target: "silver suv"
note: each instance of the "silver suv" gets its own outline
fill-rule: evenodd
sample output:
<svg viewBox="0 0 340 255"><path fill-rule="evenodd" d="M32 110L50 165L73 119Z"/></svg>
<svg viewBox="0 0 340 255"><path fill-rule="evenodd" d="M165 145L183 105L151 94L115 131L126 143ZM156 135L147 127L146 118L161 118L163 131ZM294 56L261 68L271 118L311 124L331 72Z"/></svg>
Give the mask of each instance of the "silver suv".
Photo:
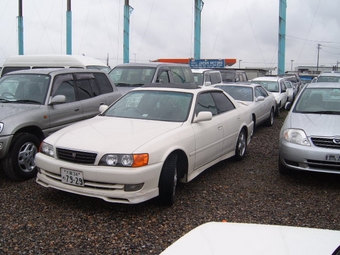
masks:
<svg viewBox="0 0 340 255"><path fill-rule="evenodd" d="M112 79L116 86L118 90L125 94L130 90L136 87L140 87L146 84L154 83L189 84L194 84L194 77L191 68L186 64L163 63L155 62L150 62L146 63L128 63L120 64L114 67L109 73L110 78Z"/></svg>
<svg viewBox="0 0 340 255"><path fill-rule="evenodd" d="M40 142L46 137L52 133L72 123L92 117L98 114L100 105L109 105L118 99L122 95L118 91L105 72L98 70L74 69L33 69L31 70L16 71L7 74L0 79L0 162L5 173L8 177L14 180L26 180L32 178L36 175L36 167L34 161L34 157L37 152Z"/></svg>

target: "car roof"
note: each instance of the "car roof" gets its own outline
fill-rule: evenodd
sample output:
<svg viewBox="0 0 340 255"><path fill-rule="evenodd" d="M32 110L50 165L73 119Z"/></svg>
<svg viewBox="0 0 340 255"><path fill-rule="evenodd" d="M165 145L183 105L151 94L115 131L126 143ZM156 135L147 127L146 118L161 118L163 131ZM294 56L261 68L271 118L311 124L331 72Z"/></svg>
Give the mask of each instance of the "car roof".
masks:
<svg viewBox="0 0 340 255"><path fill-rule="evenodd" d="M192 69L192 72L195 73L203 73L208 71L209 72L221 72L219 70L211 69Z"/></svg>
<svg viewBox="0 0 340 255"><path fill-rule="evenodd" d="M152 84L147 84L132 90L130 91L143 90L166 91L183 92L189 92L195 94L199 93L203 91L221 91L221 89L216 88L212 86L206 86L202 87L195 84L185 84L179 83L181 84L171 83L150 83Z"/></svg>
<svg viewBox="0 0 340 255"><path fill-rule="evenodd" d="M336 88L340 89L340 82L317 82L315 83L310 83L306 84L306 88Z"/></svg>
<svg viewBox="0 0 340 255"><path fill-rule="evenodd" d="M123 66L132 67L147 67L170 66L184 66L189 67L189 65L187 64L168 63L161 62L147 62L143 63L125 63L116 65L113 69L117 67L125 67Z"/></svg>
<svg viewBox="0 0 340 255"><path fill-rule="evenodd" d="M340 72L338 71L333 71L329 72L323 72L318 76L340 76Z"/></svg>
<svg viewBox="0 0 340 255"><path fill-rule="evenodd" d="M5 76L19 74L37 74L50 75L54 74L54 75L58 74L69 73L92 73L94 72L105 73L104 71L97 69L92 69L74 68L44 68L40 69L30 69L14 71L9 73L5 74Z"/></svg>
<svg viewBox="0 0 340 255"><path fill-rule="evenodd" d="M251 80L256 81L275 81L284 80L284 78L276 76L263 76L261 77L257 77Z"/></svg>
<svg viewBox="0 0 340 255"><path fill-rule="evenodd" d="M248 82L240 82L234 83L236 82L232 82L230 83L224 83L212 85L212 86L216 87L223 86L236 86L251 87L256 87L261 86L262 88L262 85L256 83Z"/></svg>

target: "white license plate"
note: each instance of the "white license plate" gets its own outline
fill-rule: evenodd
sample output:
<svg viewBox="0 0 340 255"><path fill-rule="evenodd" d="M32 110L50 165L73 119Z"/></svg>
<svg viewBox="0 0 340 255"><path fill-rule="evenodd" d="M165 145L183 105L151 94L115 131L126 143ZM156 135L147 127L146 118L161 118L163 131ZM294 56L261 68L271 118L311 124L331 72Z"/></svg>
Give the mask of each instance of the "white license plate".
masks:
<svg viewBox="0 0 340 255"><path fill-rule="evenodd" d="M78 186L84 186L84 184L83 173L80 171L76 171L62 168L61 171L61 179L63 183L65 183Z"/></svg>
<svg viewBox="0 0 340 255"><path fill-rule="evenodd" d="M326 160L331 161L340 161L340 155L326 155Z"/></svg>

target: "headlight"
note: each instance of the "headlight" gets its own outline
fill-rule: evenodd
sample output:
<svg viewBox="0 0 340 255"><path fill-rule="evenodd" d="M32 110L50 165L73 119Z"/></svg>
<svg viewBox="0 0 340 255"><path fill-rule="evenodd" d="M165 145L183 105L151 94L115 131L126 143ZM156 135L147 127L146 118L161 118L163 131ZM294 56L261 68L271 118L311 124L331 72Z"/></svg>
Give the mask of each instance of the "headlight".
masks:
<svg viewBox="0 0 340 255"><path fill-rule="evenodd" d="M102 157L99 163L99 165L113 166L126 167L139 167L144 166L148 164L149 155L145 153L146 154L107 154Z"/></svg>
<svg viewBox="0 0 340 255"><path fill-rule="evenodd" d="M40 146L40 147L39 151L44 154L49 156L54 157L54 150L52 145L48 144L49 143L42 142Z"/></svg>
<svg viewBox="0 0 340 255"><path fill-rule="evenodd" d="M284 131L284 139L289 142L305 146L310 146L310 144L306 135L304 131L299 129L288 129Z"/></svg>
<svg viewBox="0 0 340 255"><path fill-rule="evenodd" d="M2 132L4 125L3 123L0 123L0 134Z"/></svg>

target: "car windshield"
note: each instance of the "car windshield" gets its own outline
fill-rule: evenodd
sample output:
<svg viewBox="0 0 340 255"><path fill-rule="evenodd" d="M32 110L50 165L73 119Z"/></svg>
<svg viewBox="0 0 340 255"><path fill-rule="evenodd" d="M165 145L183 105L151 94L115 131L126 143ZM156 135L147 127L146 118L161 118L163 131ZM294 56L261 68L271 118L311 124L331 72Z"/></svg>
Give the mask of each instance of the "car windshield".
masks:
<svg viewBox="0 0 340 255"><path fill-rule="evenodd" d="M152 82L152 79L156 70L156 68L152 67L129 67L126 66L122 67L116 67L110 71L109 75L114 82L117 87L126 86L138 87Z"/></svg>
<svg viewBox="0 0 340 255"><path fill-rule="evenodd" d="M20 74L16 75L11 75L5 76L0 79L0 102L22 103L27 104L44 104L49 84L50 77L46 75L34 74Z"/></svg>
<svg viewBox="0 0 340 255"><path fill-rule="evenodd" d="M314 113L335 114L340 114L340 89L336 88L317 88L319 89L311 88L306 88L302 93L295 107L294 112L303 113Z"/></svg>
<svg viewBox="0 0 340 255"><path fill-rule="evenodd" d="M228 93L231 96L236 100L245 101L253 101L253 90L251 87L239 86L216 86L216 87L221 89Z"/></svg>
<svg viewBox="0 0 340 255"><path fill-rule="evenodd" d="M340 75L338 76L319 76L319 79L318 77L317 82L340 82Z"/></svg>
<svg viewBox="0 0 340 255"><path fill-rule="evenodd" d="M254 83L262 85L267 91L272 92L279 92L279 86L278 82L274 81L267 81L253 80Z"/></svg>
<svg viewBox="0 0 340 255"><path fill-rule="evenodd" d="M192 94L183 92L159 91L140 90L138 91L132 91L126 94L102 114L104 116L128 118L153 120L177 122L182 122L186 120L189 113L192 100Z"/></svg>

